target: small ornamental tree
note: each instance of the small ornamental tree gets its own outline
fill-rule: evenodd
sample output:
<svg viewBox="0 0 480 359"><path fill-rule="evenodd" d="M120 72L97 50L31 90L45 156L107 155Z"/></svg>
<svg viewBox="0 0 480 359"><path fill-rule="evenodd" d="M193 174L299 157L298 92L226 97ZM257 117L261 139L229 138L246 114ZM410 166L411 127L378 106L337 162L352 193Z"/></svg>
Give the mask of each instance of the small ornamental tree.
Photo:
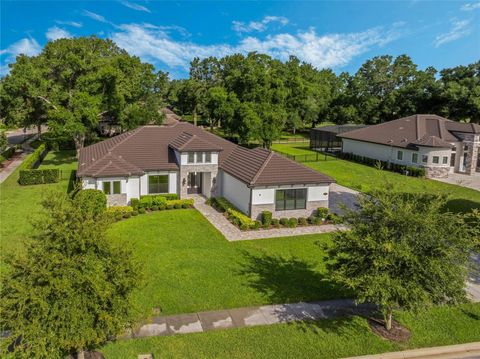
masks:
<svg viewBox="0 0 480 359"><path fill-rule="evenodd" d="M346 210L344 220L351 230L336 233L333 238L333 245L327 248L327 254L333 260L329 266L333 277L340 283L353 290L358 301L377 304L384 316L386 329L391 330L393 310L399 308L414 310L434 304L447 303L458 303L466 300L465 281L467 277L470 252L474 244L472 233L465 224L463 215L442 211L446 199L439 196L416 195L396 192L391 190L377 191L360 196L357 210Z"/></svg>
<svg viewBox="0 0 480 359"><path fill-rule="evenodd" d="M124 331L131 319L131 293L136 287L139 275L137 265L132 259L132 252L123 246L117 246L107 239L106 232L109 222L104 213L82 210L81 205L68 197L52 195L43 201L44 217L34 224L34 234L26 243L25 251L6 257L7 267L3 272L1 297L2 311L0 318L1 329L9 332L11 336L2 341L3 349L8 346L15 351L15 357L28 358L63 358L70 354L81 353L86 349L92 349Z"/></svg>

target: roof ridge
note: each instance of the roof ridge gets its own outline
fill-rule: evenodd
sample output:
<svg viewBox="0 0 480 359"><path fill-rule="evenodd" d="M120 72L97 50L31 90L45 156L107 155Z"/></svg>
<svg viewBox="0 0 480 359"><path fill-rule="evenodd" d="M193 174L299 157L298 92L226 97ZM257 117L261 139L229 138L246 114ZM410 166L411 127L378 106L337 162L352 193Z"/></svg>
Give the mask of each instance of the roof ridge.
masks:
<svg viewBox="0 0 480 359"><path fill-rule="evenodd" d="M264 170L267 165L273 156L273 151L270 150L270 152L268 156L265 160L261 167L259 169L256 174L253 178L250 184L254 184L258 178Z"/></svg>
<svg viewBox="0 0 480 359"><path fill-rule="evenodd" d="M146 126L142 126L134 129L130 131L124 133L125 137L125 138L120 141L112 147L108 149L107 150L105 154L99 158L93 161L89 166L82 170L86 171L96 163L101 160L105 158L109 155L111 155L111 151L119 145L123 143L133 135L138 133L142 129ZM98 144L102 143L103 142L98 142ZM114 137L110 138L113 140Z"/></svg>

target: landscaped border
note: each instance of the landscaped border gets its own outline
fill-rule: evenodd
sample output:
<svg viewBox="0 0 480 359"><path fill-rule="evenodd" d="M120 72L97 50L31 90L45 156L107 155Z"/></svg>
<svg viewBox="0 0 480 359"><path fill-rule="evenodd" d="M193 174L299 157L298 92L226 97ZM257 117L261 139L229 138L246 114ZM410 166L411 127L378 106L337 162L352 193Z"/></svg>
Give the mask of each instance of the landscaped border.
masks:
<svg viewBox="0 0 480 359"><path fill-rule="evenodd" d="M263 211L261 214L261 221L251 219L235 207L233 204L223 197L210 197L206 202L206 204L223 214L231 223L243 231L264 229L265 230L282 228L295 228L299 226L314 226L332 224L337 224L341 222L340 216L330 212L328 208L320 207L315 211L315 214L307 218L303 217L279 218L281 219L272 218L272 213L269 211Z"/></svg>

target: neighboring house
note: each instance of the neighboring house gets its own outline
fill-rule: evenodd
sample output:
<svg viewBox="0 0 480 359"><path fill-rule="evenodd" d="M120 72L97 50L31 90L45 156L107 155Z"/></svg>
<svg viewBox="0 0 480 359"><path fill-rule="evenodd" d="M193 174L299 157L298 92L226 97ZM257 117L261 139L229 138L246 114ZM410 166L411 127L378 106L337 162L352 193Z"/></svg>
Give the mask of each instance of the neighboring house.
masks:
<svg viewBox="0 0 480 359"><path fill-rule="evenodd" d="M106 193L109 205L125 205L132 199L148 194L177 193L181 199L194 194L202 194L207 197L214 196L223 196L251 218L258 218L262 210L270 210L275 217L290 217L309 216L318 207L328 207L329 193L329 185L334 181L329 177L263 148L246 149L188 123L177 122L169 126L145 126L84 148L80 152L77 176L82 179L83 188L100 189Z"/></svg>
<svg viewBox="0 0 480 359"><path fill-rule="evenodd" d="M445 177L454 172L472 175L476 172L480 172L480 160L479 156L480 138L480 125L476 124L455 122L436 115L413 115L388 122L340 134L338 136L342 138L342 151L370 158L408 166L425 167L428 177Z"/></svg>

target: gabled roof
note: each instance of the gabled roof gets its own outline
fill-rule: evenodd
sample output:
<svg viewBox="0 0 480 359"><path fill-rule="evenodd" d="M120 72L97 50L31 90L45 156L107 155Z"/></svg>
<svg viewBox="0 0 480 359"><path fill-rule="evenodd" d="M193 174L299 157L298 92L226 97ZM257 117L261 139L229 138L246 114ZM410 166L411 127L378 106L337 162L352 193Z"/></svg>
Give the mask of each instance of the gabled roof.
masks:
<svg viewBox="0 0 480 359"><path fill-rule="evenodd" d="M219 152L219 168L237 178L251 187L256 186L302 184L333 183L333 179L320 173L263 148L247 149L185 122L180 122L171 126L144 126L132 131L81 149L77 174L81 177L89 176L94 177L141 175L148 171L165 170L178 170L179 166L174 153L174 149L182 151L206 151L210 150Z"/></svg>
<svg viewBox="0 0 480 359"><path fill-rule="evenodd" d="M179 151L221 151L221 147L215 144L206 141L196 135L191 134L186 132L182 132L181 134L172 141L171 141L169 145L170 147Z"/></svg>
<svg viewBox="0 0 480 359"><path fill-rule="evenodd" d="M455 122L445 118L435 115L424 114L422 115L414 115L372 126L343 133L338 135L339 137L356 140L400 147L422 146L447 148L452 147L452 142L458 142L459 138L455 136L455 132L476 133L480 133L480 126L473 124Z"/></svg>

